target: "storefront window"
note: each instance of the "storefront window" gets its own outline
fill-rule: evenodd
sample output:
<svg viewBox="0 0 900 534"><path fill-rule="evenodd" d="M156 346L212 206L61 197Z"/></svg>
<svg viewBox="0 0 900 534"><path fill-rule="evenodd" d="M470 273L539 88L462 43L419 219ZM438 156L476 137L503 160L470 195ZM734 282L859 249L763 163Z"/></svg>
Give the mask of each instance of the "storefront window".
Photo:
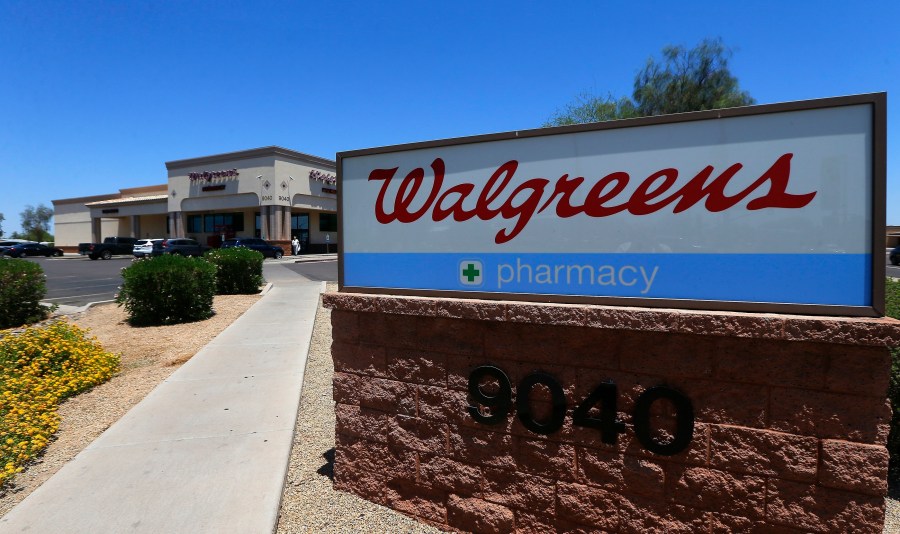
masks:
<svg viewBox="0 0 900 534"><path fill-rule="evenodd" d="M190 233L199 233L204 231L202 225L202 215L189 215L187 218L187 231Z"/></svg>
<svg viewBox="0 0 900 534"><path fill-rule="evenodd" d="M319 230L322 232L335 232L338 230L337 225L337 215L330 213L319 213Z"/></svg>
<svg viewBox="0 0 900 534"><path fill-rule="evenodd" d="M291 230L309 230L309 214L300 214L296 215L291 215Z"/></svg>
<svg viewBox="0 0 900 534"><path fill-rule="evenodd" d="M189 233L217 233L226 228L236 232L244 231L244 222L243 213L229 213L225 214L189 215L187 219L187 229Z"/></svg>
<svg viewBox="0 0 900 534"><path fill-rule="evenodd" d="M210 214L204 216L204 231L208 233L216 232L218 228L227 227L234 231L244 231L243 217L243 213L229 213L227 214Z"/></svg>

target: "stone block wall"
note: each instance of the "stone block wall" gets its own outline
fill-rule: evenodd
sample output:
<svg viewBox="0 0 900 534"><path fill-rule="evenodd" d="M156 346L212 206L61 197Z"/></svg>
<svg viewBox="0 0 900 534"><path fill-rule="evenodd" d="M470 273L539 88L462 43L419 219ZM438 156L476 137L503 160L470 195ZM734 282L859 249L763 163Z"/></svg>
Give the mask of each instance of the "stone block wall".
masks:
<svg viewBox="0 0 900 534"><path fill-rule="evenodd" d="M889 346L900 345L900 323L891 319L863 319L622 308L330 293L323 300L332 310L336 435L335 486L445 529L483 532L882 532L887 472ZM493 425L476 422L469 412L469 378L472 370L487 363L503 370L515 390L522 378L539 370L561 384L567 404L564 425L547 435L523 427L513 404L508 417ZM673 455L653 454L636 437L633 426L635 400L648 388L666 385L689 398L694 412L693 436L685 450ZM573 411L600 383L616 383L618 417L626 426L614 445L602 441L600 430L573 425ZM656 401L650 414L655 441L663 443L676 432L677 415L667 401ZM538 385L529 396L535 420L546 420L553 408L547 388Z"/></svg>

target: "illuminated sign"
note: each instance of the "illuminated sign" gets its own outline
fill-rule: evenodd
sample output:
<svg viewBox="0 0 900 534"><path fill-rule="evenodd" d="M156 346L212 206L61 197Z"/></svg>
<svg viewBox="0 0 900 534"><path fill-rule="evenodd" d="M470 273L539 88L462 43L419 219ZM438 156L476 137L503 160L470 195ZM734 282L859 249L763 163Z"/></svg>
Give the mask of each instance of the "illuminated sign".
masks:
<svg viewBox="0 0 900 534"><path fill-rule="evenodd" d="M878 315L883 313L883 249L885 156L884 144L885 95L876 94L553 128L339 153L342 253L341 288L378 292L754 311L793 311L824 314Z"/></svg>

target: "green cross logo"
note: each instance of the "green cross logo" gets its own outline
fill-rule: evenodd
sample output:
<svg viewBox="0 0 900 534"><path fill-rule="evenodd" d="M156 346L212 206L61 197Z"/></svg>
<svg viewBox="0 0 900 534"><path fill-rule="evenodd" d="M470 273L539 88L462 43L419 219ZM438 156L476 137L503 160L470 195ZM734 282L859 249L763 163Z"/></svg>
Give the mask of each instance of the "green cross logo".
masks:
<svg viewBox="0 0 900 534"><path fill-rule="evenodd" d="M459 265L459 280L461 284L469 286L478 286L482 284L483 278L483 267L481 261L477 260L463 260Z"/></svg>

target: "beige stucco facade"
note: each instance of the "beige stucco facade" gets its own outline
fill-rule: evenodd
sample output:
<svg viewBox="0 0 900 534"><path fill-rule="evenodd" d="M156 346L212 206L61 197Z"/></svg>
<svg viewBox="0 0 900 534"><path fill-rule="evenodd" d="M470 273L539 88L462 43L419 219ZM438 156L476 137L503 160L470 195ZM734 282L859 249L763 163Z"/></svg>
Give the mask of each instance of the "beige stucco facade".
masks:
<svg viewBox="0 0 900 534"><path fill-rule="evenodd" d="M257 236L288 247L294 235L304 244L303 252L319 252L335 248L338 238L336 223L336 204L335 161L273 146L236 152L167 162L168 179L166 184L125 189L113 194L54 200L56 245L70 250L82 242L95 242L111 236L125 236L143 238L191 237L214 246L223 238L238 236Z"/></svg>

